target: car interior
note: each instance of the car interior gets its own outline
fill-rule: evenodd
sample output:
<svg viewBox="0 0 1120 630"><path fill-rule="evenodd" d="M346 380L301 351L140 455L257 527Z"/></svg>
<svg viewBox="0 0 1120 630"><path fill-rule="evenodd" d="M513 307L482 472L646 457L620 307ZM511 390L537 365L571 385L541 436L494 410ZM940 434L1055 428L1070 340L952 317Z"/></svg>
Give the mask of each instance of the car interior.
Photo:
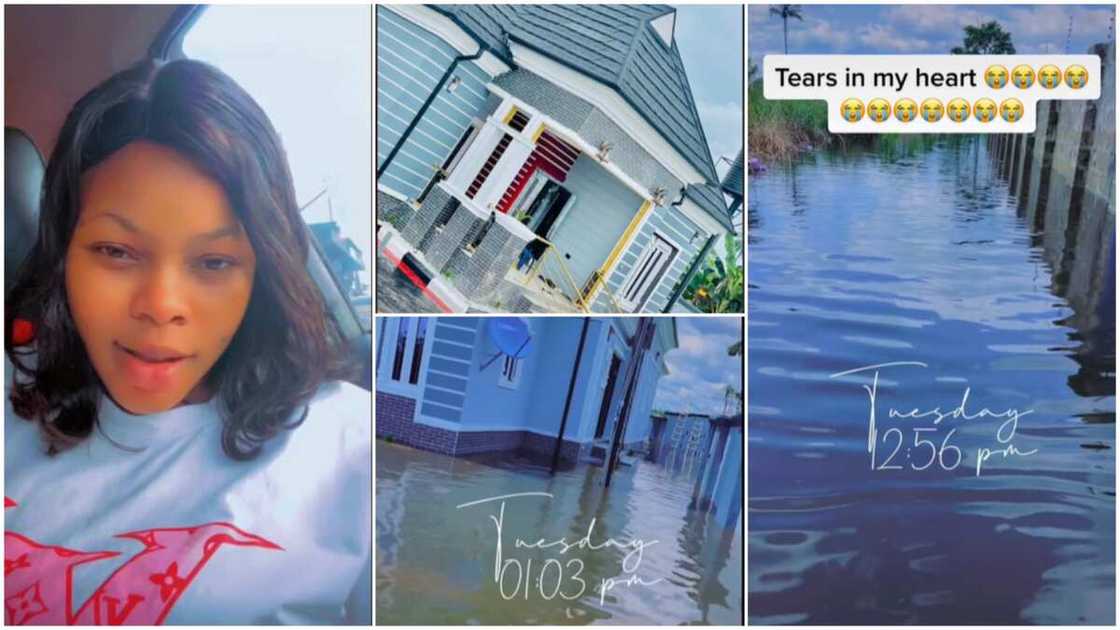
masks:
<svg viewBox="0 0 1120 630"><path fill-rule="evenodd" d="M39 198L45 169L45 157L49 155L66 115L77 99L100 82L147 56L165 59L184 58L182 40L206 8L199 6L138 5L90 6L23 6L5 6L5 112L5 288L10 287L14 275L37 235ZM355 368L352 383L372 392L372 327L359 316L343 285L327 263L322 246L308 228L309 241L314 245L307 269L320 290L330 316L347 347Z"/></svg>

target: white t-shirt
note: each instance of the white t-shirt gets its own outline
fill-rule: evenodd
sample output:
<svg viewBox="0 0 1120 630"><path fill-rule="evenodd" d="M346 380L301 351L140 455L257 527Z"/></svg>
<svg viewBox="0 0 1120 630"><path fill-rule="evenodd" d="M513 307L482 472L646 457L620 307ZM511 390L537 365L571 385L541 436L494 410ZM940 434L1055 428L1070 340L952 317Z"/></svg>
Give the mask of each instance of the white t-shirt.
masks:
<svg viewBox="0 0 1120 630"><path fill-rule="evenodd" d="M370 623L372 615L372 495L370 394L348 383L322 385L302 424L269 440L256 458L242 463L226 456L220 446L221 424L216 400L146 416L130 416L105 396L102 400L99 429L79 445L52 457L46 455L37 425L15 416L8 401L5 410L5 620L7 624L267 624Z"/></svg>

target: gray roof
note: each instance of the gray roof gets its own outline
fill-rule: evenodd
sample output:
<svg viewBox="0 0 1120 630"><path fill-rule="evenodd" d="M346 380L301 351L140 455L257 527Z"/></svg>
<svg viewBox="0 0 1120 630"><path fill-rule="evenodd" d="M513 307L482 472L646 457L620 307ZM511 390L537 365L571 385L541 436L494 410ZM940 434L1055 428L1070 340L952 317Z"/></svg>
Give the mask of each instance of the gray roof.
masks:
<svg viewBox="0 0 1120 630"><path fill-rule="evenodd" d="M676 10L666 5L432 5L496 54L512 65L509 41L516 41L613 88L691 164L713 185L718 179L676 42L667 47L649 22ZM720 194L703 193L702 207L722 222L729 224L726 204Z"/></svg>
<svg viewBox="0 0 1120 630"><path fill-rule="evenodd" d="M714 184L690 184L686 189L686 196L691 199L718 221L724 228L730 231L734 229L731 223L726 202L718 186Z"/></svg>

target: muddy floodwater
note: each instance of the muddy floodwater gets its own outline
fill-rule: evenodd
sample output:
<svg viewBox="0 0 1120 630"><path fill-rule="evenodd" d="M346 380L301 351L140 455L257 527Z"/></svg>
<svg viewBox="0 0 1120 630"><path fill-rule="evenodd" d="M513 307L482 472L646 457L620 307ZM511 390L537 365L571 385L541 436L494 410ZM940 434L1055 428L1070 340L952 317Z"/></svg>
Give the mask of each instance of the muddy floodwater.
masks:
<svg viewBox="0 0 1120 630"><path fill-rule="evenodd" d="M722 529L711 515L689 508L695 475L689 461L679 459L668 466L644 461L618 469L608 489L604 487L605 469L585 464L549 477L548 469L518 456L506 454L466 459L440 455L378 440L376 467L376 617L378 624L741 624L742 618L743 565L742 518L734 528Z"/></svg>
<svg viewBox="0 0 1120 630"><path fill-rule="evenodd" d="M820 153L749 179L748 608L750 623L869 624L1113 624L1115 620L1115 298L1113 214L1089 201L1061 225L1071 200L1052 200L1044 222L1028 220L1037 201L1011 195L983 141L965 138L894 156L876 152Z"/></svg>

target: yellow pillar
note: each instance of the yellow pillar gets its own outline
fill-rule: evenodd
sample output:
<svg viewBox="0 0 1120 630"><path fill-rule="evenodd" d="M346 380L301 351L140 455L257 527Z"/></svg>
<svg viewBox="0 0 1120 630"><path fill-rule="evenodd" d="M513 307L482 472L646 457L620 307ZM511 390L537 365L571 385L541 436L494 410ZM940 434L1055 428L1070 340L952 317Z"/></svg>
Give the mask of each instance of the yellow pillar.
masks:
<svg viewBox="0 0 1120 630"><path fill-rule="evenodd" d="M601 267L595 272L596 276L595 281L581 298L590 309L590 300L598 288L605 283L608 274L621 254L637 232L638 228L652 209L654 205L650 200L646 200L632 219L616 243Z"/></svg>

